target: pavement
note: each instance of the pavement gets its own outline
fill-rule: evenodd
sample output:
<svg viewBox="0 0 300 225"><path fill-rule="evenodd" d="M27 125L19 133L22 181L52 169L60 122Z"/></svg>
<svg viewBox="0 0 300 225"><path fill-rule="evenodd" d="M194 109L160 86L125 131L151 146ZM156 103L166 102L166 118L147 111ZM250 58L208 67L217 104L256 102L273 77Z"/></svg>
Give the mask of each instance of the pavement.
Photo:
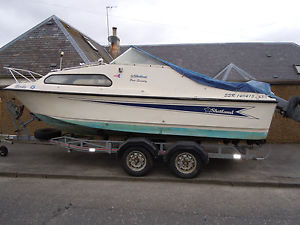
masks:
<svg viewBox="0 0 300 225"><path fill-rule="evenodd" d="M209 163L195 179L181 179L174 176L169 170L167 165L162 162L162 160L155 161L153 170L146 177L131 177L124 172L120 165L120 161L116 159L115 155L97 153L69 152L62 148L54 145L37 143L15 143L13 144L5 144L9 150L8 157L0 157L0 177L35 177L39 178L105 180L155 181L195 183L223 184L237 186L257 186L280 187L291 187L300 188L300 144L265 144L262 148L266 151L271 148L272 152L268 159L264 160L239 160L211 159Z"/></svg>

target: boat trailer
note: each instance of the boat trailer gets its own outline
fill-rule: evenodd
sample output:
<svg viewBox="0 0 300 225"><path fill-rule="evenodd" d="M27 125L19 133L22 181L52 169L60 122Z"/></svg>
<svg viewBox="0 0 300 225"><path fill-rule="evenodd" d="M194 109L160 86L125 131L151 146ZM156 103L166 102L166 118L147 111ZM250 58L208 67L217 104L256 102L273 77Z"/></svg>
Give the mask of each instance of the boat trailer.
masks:
<svg viewBox="0 0 300 225"><path fill-rule="evenodd" d="M145 138L131 138L124 141L102 140L93 140L70 137L71 136L63 136L50 139L50 142L66 149L70 152L75 151L93 153L102 153L115 154L117 158L121 159L122 167L129 175L136 176L145 176L152 168L154 159L159 158L163 158L164 161L169 164L171 171L177 176L181 178L193 178L199 173L204 165L208 164L209 159L223 159L246 160L260 160L267 159L271 152L271 147L264 151L261 144L257 145L241 145L218 143L197 143L193 141L179 141L175 143L167 142L153 142Z"/></svg>
<svg viewBox="0 0 300 225"><path fill-rule="evenodd" d="M262 149L262 144L258 145L244 145L240 146L236 145L225 144L221 143L208 143L202 144L206 150L208 148L208 154L209 158L227 159L258 160L263 160L268 158L271 152L271 149L268 150L266 154ZM70 152L74 151L96 153L105 153L112 154L117 153L119 148L125 141L101 140L93 140L77 138L72 137L68 136L63 136L50 139L50 143L58 145L66 149ZM154 142L152 143L158 147L158 156L162 156L168 153L166 150L173 143L163 142ZM262 153L261 157L256 153Z"/></svg>

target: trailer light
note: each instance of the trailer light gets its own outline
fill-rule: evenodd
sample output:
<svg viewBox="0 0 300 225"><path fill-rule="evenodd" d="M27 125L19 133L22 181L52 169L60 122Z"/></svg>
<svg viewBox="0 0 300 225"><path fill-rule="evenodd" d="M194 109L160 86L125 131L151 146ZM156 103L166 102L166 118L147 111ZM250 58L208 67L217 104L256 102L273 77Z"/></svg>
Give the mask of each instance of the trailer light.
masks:
<svg viewBox="0 0 300 225"><path fill-rule="evenodd" d="M89 148L89 152L95 152L97 150L94 148Z"/></svg>
<svg viewBox="0 0 300 225"><path fill-rule="evenodd" d="M233 154L233 159L240 160L241 158L241 154Z"/></svg>

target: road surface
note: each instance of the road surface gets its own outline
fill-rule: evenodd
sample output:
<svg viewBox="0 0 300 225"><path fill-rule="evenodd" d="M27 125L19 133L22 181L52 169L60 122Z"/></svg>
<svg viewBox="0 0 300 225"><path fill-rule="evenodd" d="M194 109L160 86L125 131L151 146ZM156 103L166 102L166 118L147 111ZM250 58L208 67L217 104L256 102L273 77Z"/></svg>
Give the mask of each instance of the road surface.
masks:
<svg viewBox="0 0 300 225"><path fill-rule="evenodd" d="M0 225L23 224L43 224L47 225L62 224L119 224L181 224L229 224L268 224L273 225L300 224L300 189L292 188L246 187L169 182L142 182L138 181L84 180L32 178L10 178L0 177Z"/></svg>

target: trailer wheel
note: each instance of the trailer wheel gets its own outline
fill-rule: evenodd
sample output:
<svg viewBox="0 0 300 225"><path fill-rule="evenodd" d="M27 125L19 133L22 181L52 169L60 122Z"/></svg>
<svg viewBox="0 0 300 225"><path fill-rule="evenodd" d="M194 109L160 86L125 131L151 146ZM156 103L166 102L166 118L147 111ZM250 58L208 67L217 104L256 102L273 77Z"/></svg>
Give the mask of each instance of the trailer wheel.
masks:
<svg viewBox="0 0 300 225"><path fill-rule="evenodd" d="M51 138L60 137L62 134L61 130L59 130L52 128L42 128L44 129L39 129L34 132L34 137L39 140L50 140Z"/></svg>
<svg viewBox="0 0 300 225"><path fill-rule="evenodd" d="M172 156L170 160L170 168L173 173L177 176L181 178L192 178L196 176L197 176L201 169L202 165L201 159L199 155L194 151L188 150L180 150L175 152Z"/></svg>
<svg viewBox="0 0 300 225"><path fill-rule="evenodd" d="M3 146L1 146L0 149L0 156L3 157L4 157L8 155L8 151L7 147Z"/></svg>
<svg viewBox="0 0 300 225"><path fill-rule="evenodd" d="M143 147L137 146L139 147L131 147L126 150L125 151L122 157L122 166L123 168L129 175L134 176L143 176L145 175L152 169L153 165L153 158L149 151L147 150Z"/></svg>

